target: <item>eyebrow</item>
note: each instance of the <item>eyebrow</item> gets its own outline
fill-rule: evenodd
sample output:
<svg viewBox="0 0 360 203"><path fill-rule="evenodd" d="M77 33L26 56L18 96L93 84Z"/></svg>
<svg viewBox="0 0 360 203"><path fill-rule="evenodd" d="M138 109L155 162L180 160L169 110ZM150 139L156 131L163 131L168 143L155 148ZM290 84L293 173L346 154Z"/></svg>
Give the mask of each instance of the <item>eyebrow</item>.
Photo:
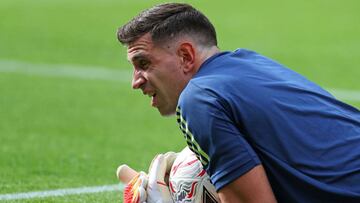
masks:
<svg viewBox="0 0 360 203"><path fill-rule="evenodd" d="M128 61L133 62L137 61L141 59L144 59L149 60L149 56L146 54L142 53L138 53L138 54L133 55L131 59L129 58L128 57Z"/></svg>

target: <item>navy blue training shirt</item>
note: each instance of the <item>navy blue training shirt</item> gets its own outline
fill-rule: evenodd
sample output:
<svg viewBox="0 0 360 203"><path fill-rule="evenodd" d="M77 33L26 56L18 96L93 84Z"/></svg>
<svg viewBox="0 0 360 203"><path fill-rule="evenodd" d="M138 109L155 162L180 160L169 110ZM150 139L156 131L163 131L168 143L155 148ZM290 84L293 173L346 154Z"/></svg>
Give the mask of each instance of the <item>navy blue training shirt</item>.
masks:
<svg viewBox="0 0 360 203"><path fill-rule="evenodd" d="M190 81L180 96L177 109L177 117L180 127L184 134L188 145L195 152L205 168L217 190L222 188L259 164L263 165L274 193L279 202L300 202L304 203L319 202L360 202L360 111L336 99L332 95L304 77L272 60L251 51L243 49L239 49L233 52L224 52L214 55L203 63L198 72Z"/></svg>

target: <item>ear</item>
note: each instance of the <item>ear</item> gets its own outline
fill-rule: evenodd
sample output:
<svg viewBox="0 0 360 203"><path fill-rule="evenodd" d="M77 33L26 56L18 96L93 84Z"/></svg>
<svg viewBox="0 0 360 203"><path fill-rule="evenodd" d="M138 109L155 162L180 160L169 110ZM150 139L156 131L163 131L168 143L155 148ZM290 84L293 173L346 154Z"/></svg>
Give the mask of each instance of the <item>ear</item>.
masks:
<svg viewBox="0 0 360 203"><path fill-rule="evenodd" d="M192 71L193 71L195 64L195 49L193 44L188 42L185 42L179 45L178 54L180 58L182 65L184 73L188 73Z"/></svg>

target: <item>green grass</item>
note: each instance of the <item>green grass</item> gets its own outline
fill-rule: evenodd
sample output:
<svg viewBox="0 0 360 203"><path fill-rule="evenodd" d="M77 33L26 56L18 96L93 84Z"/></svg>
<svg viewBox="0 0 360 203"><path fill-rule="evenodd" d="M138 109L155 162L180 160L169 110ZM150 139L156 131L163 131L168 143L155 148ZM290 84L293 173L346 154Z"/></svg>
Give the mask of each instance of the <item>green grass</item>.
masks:
<svg viewBox="0 0 360 203"><path fill-rule="evenodd" d="M0 192L7 193L101 185L117 183L115 172L117 166L122 163L127 163L139 170L146 170L153 156L157 153L173 150L180 150L184 145L181 135L175 124L175 118L161 119L155 109L143 108L149 105L148 99L143 99L141 94L131 91L128 84L113 82L77 80L62 78L49 78L29 76L14 74L0 74L1 96L1 106L0 115L7 115L1 118L0 126L1 132L0 161L1 169ZM172 142L157 141L157 139L165 140L171 138Z"/></svg>
<svg viewBox="0 0 360 203"><path fill-rule="evenodd" d="M241 47L253 49L278 60L323 85L330 86L359 89L360 85L357 81L357 77L360 73L360 69L356 68L360 61L360 54L358 48L360 44L360 28L358 24L360 4L357 0L335 1L318 0L302 2L279 1L281 0L256 2L252 1L233 1L222 2L194 1L194 5L203 11L214 23L217 28L220 47L224 50L231 50ZM125 50L117 43L115 33L117 28L135 15L139 11L161 1L135 1L131 2L110 0L103 1L97 0L55 1L3 0L0 4L0 58L22 60L36 62L83 64L122 68L129 66L124 59Z"/></svg>
<svg viewBox="0 0 360 203"><path fill-rule="evenodd" d="M36 198L29 200L13 200L8 202L11 203L46 203L50 202L63 203L75 203L73 202L79 203L100 202L108 202L106 203L115 202L120 202L119 199L122 199L121 194L118 193L120 192L113 192L95 193L91 194L73 195L65 196L61 197L41 198Z"/></svg>
<svg viewBox="0 0 360 203"><path fill-rule="evenodd" d="M146 170L153 156L157 153L172 150L178 151L185 145L174 117L162 118L155 109L149 107L150 101L139 92L132 91L129 83L97 80L82 80L74 78L36 76L0 72L0 194L53 189L113 184L117 182L114 172L119 163L127 163L139 170ZM270 1L202 1L190 1L212 19L217 29L220 49L225 50L233 50L239 47L252 49L277 60L325 87L360 90L359 76L360 52L360 28L358 24L360 4L357 0L333 1L317 0L304 2L282 1L278 0ZM125 49L117 42L115 33L118 27L126 22L141 10L161 1L90 0L61 0L54 1L36 0L1 0L0 5L0 60L9 60L35 64L70 64L84 66L99 66L111 69L131 69L125 58ZM94 194L38 199L18 202L114 202L121 198L118 192L106 192ZM360 107L360 102L347 101L355 106Z"/></svg>

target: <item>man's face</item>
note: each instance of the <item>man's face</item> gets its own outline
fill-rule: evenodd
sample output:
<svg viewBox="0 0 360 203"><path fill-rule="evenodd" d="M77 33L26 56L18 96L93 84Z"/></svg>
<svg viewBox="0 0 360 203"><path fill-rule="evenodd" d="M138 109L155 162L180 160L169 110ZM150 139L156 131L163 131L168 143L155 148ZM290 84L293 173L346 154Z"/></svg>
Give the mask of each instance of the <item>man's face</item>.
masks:
<svg viewBox="0 0 360 203"><path fill-rule="evenodd" d="M181 59L177 53L177 48L173 44L159 46L153 44L150 34L146 34L134 42L129 44L127 52L128 60L132 63L134 68L132 86L135 89L141 89L144 94L151 97L151 105L159 110L160 114L164 116L173 114L175 111L179 96L186 84L184 73L183 74Z"/></svg>

